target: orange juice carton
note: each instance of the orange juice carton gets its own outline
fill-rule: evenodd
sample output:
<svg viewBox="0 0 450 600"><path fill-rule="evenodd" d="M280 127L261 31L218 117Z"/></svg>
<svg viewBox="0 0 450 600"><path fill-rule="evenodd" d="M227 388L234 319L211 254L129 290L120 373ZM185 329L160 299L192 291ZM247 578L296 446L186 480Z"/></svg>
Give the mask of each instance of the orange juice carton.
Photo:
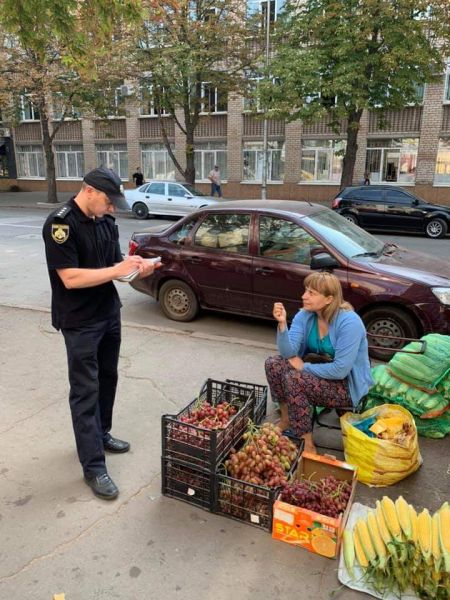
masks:
<svg viewBox="0 0 450 600"><path fill-rule="evenodd" d="M338 482L348 482L347 489L351 489L345 510L335 517L325 515L319 512L283 501L279 498L274 502L273 515L272 537L290 544L302 547L312 552L334 559L338 554L342 535L353 501L357 482L356 477L357 468L347 463L337 460L333 457L327 455L323 456L304 452L301 457L296 472L290 482L306 480L317 483L332 475ZM318 495L321 487L316 487ZM320 503L321 499L316 500Z"/></svg>

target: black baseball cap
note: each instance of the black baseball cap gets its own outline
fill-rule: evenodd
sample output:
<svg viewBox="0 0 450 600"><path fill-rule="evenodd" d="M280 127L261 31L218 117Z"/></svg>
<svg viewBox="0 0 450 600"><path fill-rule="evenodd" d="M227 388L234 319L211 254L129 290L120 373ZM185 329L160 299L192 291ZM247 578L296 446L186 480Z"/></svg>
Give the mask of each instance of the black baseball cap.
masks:
<svg viewBox="0 0 450 600"><path fill-rule="evenodd" d="M83 181L94 188L105 193L113 203L115 207L124 210L128 210L129 208L124 196L122 183L120 177L111 169L104 167L100 167L91 171L85 175Z"/></svg>

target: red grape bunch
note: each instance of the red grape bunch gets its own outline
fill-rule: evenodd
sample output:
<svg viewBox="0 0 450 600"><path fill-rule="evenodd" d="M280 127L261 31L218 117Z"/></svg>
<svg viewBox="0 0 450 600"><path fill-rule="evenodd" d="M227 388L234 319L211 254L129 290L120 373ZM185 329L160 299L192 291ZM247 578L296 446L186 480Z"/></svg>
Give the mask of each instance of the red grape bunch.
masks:
<svg viewBox="0 0 450 600"><path fill-rule="evenodd" d="M189 414L181 416L179 420L184 423L194 425L203 428L213 430L226 428L226 427L231 419L237 412L238 408L232 404L227 402L222 402L213 407L208 401L201 401L203 402L196 403L193 409Z"/></svg>
<svg viewBox="0 0 450 600"><path fill-rule="evenodd" d="M285 486L281 493L280 499L290 504L308 509L330 517L337 518L340 514L344 512L351 494L351 483L347 481L337 480L334 476L330 475L317 481L307 479L292 481Z"/></svg>
<svg viewBox="0 0 450 600"><path fill-rule="evenodd" d="M228 458L224 464L229 476L250 483L274 488L286 484L287 480L286 476L298 455L298 448L290 439L283 435L280 428L271 423L264 423L261 427L257 427L252 422L243 436L245 443L239 451L232 449Z"/></svg>

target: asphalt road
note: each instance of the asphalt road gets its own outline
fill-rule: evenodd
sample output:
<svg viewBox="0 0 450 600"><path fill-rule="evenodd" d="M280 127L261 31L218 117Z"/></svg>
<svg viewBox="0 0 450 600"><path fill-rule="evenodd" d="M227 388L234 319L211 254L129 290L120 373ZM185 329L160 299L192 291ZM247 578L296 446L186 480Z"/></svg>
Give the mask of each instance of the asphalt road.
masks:
<svg viewBox="0 0 450 600"><path fill-rule="evenodd" d="M47 212L40 208L1 208L0 215L0 304L18 306L50 308L50 290L41 235L41 231ZM241 338L253 341L273 344L275 325L269 321L209 312L203 312L198 319L190 323L179 323L165 319L157 302L152 299L139 293L126 284L117 283L123 306L122 319L138 324L144 324L212 335ZM450 255L450 237L443 240L432 240L419 236L382 235L377 237L385 241L392 241L411 249L448 259ZM117 217L123 253L127 253L129 240L132 233L156 223L169 222L162 218L144 221L136 220L132 215L120 214Z"/></svg>

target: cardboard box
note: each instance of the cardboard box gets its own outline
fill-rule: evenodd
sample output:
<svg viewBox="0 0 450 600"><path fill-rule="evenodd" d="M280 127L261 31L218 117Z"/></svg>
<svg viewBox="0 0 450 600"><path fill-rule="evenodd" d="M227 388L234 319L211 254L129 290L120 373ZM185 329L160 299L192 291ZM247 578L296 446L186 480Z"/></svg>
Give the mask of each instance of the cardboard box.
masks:
<svg viewBox="0 0 450 600"><path fill-rule="evenodd" d="M302 547L312 552L334 559L338 554L342 535L355 494L357 468L330 456L321 456L304 452L300 460L294 477L299 480L307 478L313 481L319 480L329 475L333 475L337 479L352 482L352 491L345 512L338 518L332 518L310 510L289 504L280 500L275 500L273 515L272 537L290 544Z"/></svg>

